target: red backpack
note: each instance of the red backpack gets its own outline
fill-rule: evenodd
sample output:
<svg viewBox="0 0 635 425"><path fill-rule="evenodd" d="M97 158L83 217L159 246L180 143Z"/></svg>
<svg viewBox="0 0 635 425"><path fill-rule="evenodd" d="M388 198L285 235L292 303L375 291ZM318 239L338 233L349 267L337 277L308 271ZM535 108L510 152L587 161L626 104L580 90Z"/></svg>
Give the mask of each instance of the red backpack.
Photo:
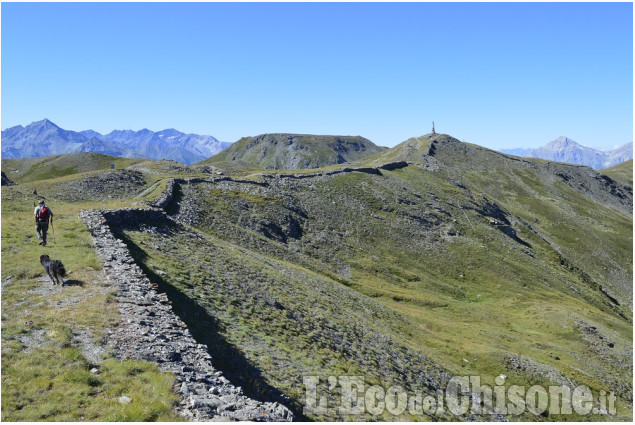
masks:
<svg viewBox="0 0 635 425"><path fill-rule="evenodd" d="M48 221L50 216L50 210L45 206L44 206L38 210L38 220L41 221Z"/></svg>

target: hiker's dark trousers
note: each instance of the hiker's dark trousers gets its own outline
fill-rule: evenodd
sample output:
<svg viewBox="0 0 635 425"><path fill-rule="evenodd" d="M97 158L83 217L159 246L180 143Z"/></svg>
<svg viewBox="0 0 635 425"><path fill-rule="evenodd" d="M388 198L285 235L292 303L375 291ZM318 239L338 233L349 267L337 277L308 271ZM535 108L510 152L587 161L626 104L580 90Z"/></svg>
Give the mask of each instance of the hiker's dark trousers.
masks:
<svg viewBox="0 0 635 425"><path fill-rule="evenodd" d="M47 235L49 223L48 221L37 221L36 226L36 231L39 239L42 244L46 244L47 240Z"/></svg>

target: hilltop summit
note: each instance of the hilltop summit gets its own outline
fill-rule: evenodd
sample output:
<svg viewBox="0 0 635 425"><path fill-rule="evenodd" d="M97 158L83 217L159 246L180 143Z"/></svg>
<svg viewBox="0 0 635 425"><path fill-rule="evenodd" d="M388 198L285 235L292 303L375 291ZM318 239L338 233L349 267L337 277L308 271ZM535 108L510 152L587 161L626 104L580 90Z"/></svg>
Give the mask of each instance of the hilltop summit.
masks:
<svg viewBox="0 0 635 425"><path fill-rule="evenodd" d="M342 136L291 134L279 133L281 134L264 134L253 137L245 137L239 140L222 152L201 163L202 164L215 164L222 163L239 167L259 169L297 169L316 168L359 160L387 149L378 146L369 140L360 136Z"/></svg>

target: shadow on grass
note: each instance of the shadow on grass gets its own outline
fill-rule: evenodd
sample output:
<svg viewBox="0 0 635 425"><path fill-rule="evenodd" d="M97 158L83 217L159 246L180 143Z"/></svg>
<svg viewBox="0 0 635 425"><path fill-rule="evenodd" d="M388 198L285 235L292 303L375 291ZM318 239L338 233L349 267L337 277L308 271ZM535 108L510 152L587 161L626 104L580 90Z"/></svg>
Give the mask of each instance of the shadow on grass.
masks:
<svg viewBox="0 0 635 425"><path fill-rule="evenodd" d="M260 368L244 356L240 349L227 341L222 334L224 326L205 309L187 295L145 266L143 260L148 256L142 249L118 229L113 229L113 233L126 244L133 258L137 264L151 281L158 284L158 292L165 292L172 304L172 309L187 326L190 332L196 341L207 346L214 367L219 370L236 386L242 387L244 394L251 398L261 401L270 402L279 402L294 412L296 422L310 420L302 414L303 406L300 400L286 398L281 391L270 385L262 375ZM171 231L178 231L178 227L167 225Z"/></svg>
<svg viewBox="0 0 635 425"><path fill-rule="evenodd" d="M70 279L72 280L65 280L62 286L75 286L84 287L85 283L85 282L78 280L74 280Z"/></svg>

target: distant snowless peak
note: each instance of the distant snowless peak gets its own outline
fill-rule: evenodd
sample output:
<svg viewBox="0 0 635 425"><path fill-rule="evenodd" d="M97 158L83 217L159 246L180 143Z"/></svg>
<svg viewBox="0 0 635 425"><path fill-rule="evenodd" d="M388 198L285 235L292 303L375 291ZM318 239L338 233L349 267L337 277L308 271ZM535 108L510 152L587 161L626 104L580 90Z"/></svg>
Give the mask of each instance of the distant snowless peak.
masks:
<svg viewBox="0 0 635 425"><path fill-rule="evenodd" d="M554 161L585 165L595 169L601 169L613 166L633 158L633 143L628 143L615 146L614 149L598 149L588 146L582 145L571 139L565 136L561 136L543 146L532 150L514 149L502 149L501 152L518 156L538 158Z"/></svg>

